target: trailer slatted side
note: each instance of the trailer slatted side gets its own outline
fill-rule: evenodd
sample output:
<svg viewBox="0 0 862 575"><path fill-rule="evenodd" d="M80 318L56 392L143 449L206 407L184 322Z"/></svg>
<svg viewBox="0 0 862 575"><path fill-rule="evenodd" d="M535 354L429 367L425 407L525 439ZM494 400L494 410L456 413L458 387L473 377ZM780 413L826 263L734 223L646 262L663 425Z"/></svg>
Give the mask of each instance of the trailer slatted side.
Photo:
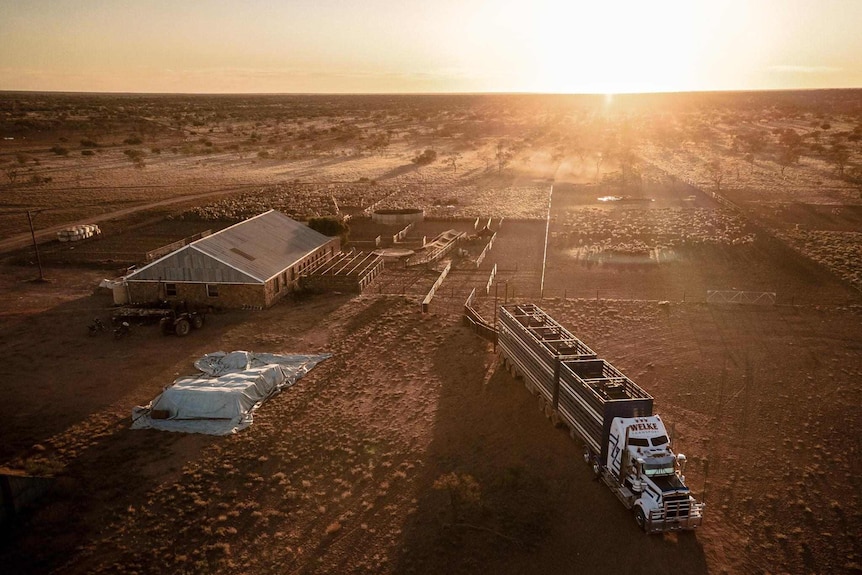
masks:
<svg viewBox="0 0 862 575"><path fill-rule="evenodd" d="M534 304L500 306L498 327L499 331L498 340L503 354L544 398L571 430L578 434L593 451L605 458L607 454L607 439L613 418L647 416L652 414L653 398L610 363L600 358L586 345Z"/></svg>

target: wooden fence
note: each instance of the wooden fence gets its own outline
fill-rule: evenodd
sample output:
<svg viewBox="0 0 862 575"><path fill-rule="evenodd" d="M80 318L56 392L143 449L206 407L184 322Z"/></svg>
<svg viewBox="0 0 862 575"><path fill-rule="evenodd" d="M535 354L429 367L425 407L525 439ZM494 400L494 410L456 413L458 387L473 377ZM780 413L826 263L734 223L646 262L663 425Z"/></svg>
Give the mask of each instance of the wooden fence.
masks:
<svg viewBox="0 0 862 575"><path fill-rule="evenodd" d="M404 228L396 234L392 236L392 243L395 244L404 238L414 226L416 222L411 222ZM424 239L423 244L424 246Z"/></svg>
<svg viewBox="0 0 862 575"><path fill-rule="evenodd" d="M492 342L496 347L497 339L497 330L483 318L471 305L476 293L476 289L474 287L464 304L464 323L475 333L484 339Z"/></svg>
<svg viewBox="0 0 862 575"><path fill-rule="evenodd" d="M478 269L480 265L492 247L497 235L496 231L491 237L488 243L481 253L477 258L476 263L476 269Z"/></svg>
<svg viewBox="0 0 862 575"><path fill-rule="evenodd" d="M496 277L497 269L497 264L495 263L491 272L487 284L486 282L485 291L486 295L490 293L490 288L494 281Z"/></svg>
<svg viewBox="0 0 862 575"><path fill-rule="evenodd" d="M161 257L179 249L197 240L208 236L212 234L212 230L207 230L197 234L158 248L146 253L146 261L151 262Z"/></svg>
<svg viewBox="0 0 862 575"><path fill-rule="evenodd" d="M421 306L421 310L423 314L428 313L431 300L433 299L434 295L448 274L451 268L451 262L448 263L423 300Z"/></svg>

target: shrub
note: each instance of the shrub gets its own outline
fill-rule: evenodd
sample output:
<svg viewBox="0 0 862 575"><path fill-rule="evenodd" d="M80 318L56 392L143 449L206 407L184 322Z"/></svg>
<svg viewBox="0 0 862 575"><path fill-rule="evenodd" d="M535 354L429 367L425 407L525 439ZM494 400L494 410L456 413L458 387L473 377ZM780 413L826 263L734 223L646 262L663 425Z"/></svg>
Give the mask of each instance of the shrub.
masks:
<svg viewBox="0 0 862 575"><path fill-rule="evenodd" d="M421 165L427 165L433 163L437 158L437 152L432 149L427 149L415 157L411 160L414 164Z"/></svg>
<svg viewBox="0 0 862 575"><path fill-rule="evenodd" d="M29 183L39 185L52 182L52 177L48 177L42 176L38 174L33 174L30 178Z"/></svg>
<svg viewBox="0 0 862 575"><path fill-rule="evenodd" d="M123 152L133 163L137 168L142 168L145 166L144 161L144 152L138 150L128 149Z"/></svg>
<svg viewBox="0 0 862 575"><path fill-rule="evenodd" d="M91 156L95 155L95 152L91 149L85 149L81 151L82 156Z"/></svg>
<svg viewBox="0 0 862 575"><path fill-rule="evenodd" d="M141 137L137 136L132 136L130 137L125 139L123 143L127 145L139 145L143 142L142 141Z"/></svg>
<svg viewBox="0 0 862 575"><path fill-rule="evenodd" d="M68 156L69 152L70 151L66 148L58 145L55 145L50 149L54 154L64 156Z"/></svg>
<svg viewBox="0 0 862 575"><path fill-rule="evenodd" d="M80 139L80 143L83 148L95 148L99 147L99 145L96 141L86 138Z"/></svg>
<svg viewBox="0 0 862 575"><path fill-rule="evenodd" d="M480 497L480 487L477 481L471 475L452 473L441 475L433 484L433 489L448 492L452 515L452 523L458 522L461 518L463 511L466 506L478 504Z"/></svg>
<svg viewBox="0 0 862 575"><path fill-rule="evenodd" d="M349 227L347 223L340 219L329 217L315 217L308 220L308 226L322 234L331 237L337 236L341 238L342 243L346 243L349 232Z"/></svg>

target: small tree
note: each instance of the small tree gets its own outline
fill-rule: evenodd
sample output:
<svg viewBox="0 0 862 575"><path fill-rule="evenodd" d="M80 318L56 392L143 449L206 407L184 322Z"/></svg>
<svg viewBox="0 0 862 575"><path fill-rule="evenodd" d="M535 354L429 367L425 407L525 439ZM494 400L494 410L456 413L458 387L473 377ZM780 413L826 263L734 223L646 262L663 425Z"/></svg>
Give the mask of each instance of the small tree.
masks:
<svg viewBox="0 0 862 575"><path fill-rule="evenodd" d="M495 150L495 159L497 163L498 172L502 171L511 161L514 155L510 146L505 142L501 140L496 143Z"/></svg>
<svg viewBox="0 0 862 575"><path fill-rule="evenodd" d="M787 167L798 162L800 156L800 152L797 148L791 147L785 147L780 150L778 158L778 162L781 167L781 175L783 176Z"/></svg>
<svg viewBox="0 0 862 575"><path fill-rule="evenodd" d="M715 158L707 164L707 168L708 176L715 186L716 191L720 191L720 186L724 176L723 167L719 159Z"/></svg>
<svg viewBox="0 0 862 575"><path fill-rule="evenodd" d="M750 163L753 165L756 154L762 151L766 146L766 142L767 134L761 130L756 130L739 136L743 144L743 148L751 157Z"/></svg>
<svg viewBox="0 0 862 575"><path fill-rule="evenodd" d="M453 173L457 173L457 166L460 162L463 156L459 153L452 153L445 158L445 163L453 168Z"/></svg>
<svg viewBox="0 0 862 575"><path fill-rule="evenodd" d="M850 156L850 152L844 144L838 143L834 143L831 147L827 155L828 158L836 167L840 176L844 177L844 171L849 160Z"/></svg>

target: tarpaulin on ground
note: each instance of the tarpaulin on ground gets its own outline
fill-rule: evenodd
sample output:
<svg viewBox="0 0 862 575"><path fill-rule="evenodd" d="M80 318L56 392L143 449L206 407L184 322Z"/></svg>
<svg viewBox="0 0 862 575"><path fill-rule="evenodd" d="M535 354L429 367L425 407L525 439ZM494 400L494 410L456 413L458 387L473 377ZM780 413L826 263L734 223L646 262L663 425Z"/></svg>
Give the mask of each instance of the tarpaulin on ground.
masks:
<svg viewBox="0 0 862 575"><path fill-rule="evenodd" d="M331 356L331 354L301 355L274 354L236 351L230 353L218 352L205 355L194 363L201 374L178 378L148 405L136 407L133 411L132 429L154 428L162 430L221 435L234 433L251 425L254 411L265 401L282 390L292 385L318 363Z"/></svg>

